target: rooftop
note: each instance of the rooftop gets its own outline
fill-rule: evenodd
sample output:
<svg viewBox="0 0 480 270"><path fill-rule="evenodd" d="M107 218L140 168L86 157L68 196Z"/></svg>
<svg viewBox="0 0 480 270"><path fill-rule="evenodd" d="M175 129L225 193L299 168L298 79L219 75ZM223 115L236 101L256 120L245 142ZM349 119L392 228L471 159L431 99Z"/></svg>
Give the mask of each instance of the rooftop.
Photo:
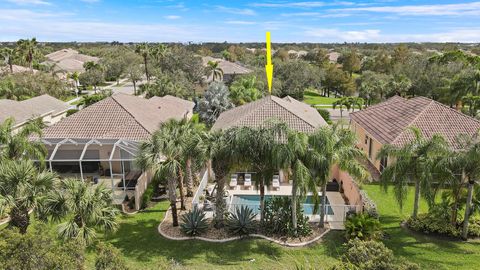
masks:
<svg viewBox="0 0 480 270"><path fill-rule="evenodd" d="M217 58L215 58L207 56L208 57L202 57L202 61L204 66L206 66L210 61L214 62L218 62L219 67L222 69L224 74L245 74L250 73L253 71L238 63L232 62Z"/></svg>
<svg viewBox="0 0 480 270"><path fill-rule="evenodd" d="M442 134L451 146L457 147L456 137L460 134L465 134L474 135L480 128L480 121L479 121L456 110L433 100L423 97L417 97L410 99L406 99L398 96L394 96L386 101L363 110L355 112L350 114L351 119L361 126L372 136L382 144L389 144L401 146L413 139L413 134L406 129L409 127L416 127L420 129L425 137L430 138L435 134Z"/></svg>
<svg viewBox="0 0 480 270"><path fill-rule="evenodd" d="M169 102L168 99L152 99L148 100L141 97L134 96L118 93L94 104L64 119L56 124L46 128L43 132L43 138L62 138L85 139L121 139L137 141L147 139L158 127L162 123L170 119L182 119L187 115L188 111L185 107L179 106L178 102Z"/></svg>
<svg viewBox="0 0 480 270"><path fill-rule="evenodd" d="M50 96L46 94L45 95L34 97L30 99L22 101L17 101L6 99L0 99L0 122L2 122L8 118L13 117L18 125L20 125L26 121L36 117L40 117L49 114L57 115L64 112L70 108L70 105L62 101Z"/></svg>
<svg viewBox="0 0 480 270"><path fill-rule="evenodd" d="M291 128L301 132L312 132L317 128L321 126L328 125L318 112L317 110L302 102L288 96L283 99L275 96L268 96L258 100L229 110L222 113L214 124L213 129L225 129L237 126L260 126L270 119L277 119L285 123Z"/></svg>
<svg viewBox="0 0 480 270"><path fill-rule="evenodd" d="M84 72L83 64L86 62L98 62L100 58L81 54L75 50L69 48L67 49L63 49L46 55L47 61L45 62L51 62L56 63L58 69L63 70L69 72Z"/></svg>

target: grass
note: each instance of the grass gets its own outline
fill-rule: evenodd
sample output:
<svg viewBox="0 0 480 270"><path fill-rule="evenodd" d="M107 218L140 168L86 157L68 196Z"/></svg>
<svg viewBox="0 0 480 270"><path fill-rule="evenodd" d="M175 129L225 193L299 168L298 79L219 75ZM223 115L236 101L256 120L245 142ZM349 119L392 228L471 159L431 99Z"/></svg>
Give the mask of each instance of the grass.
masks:
<svg viewBox="0 0 480 270"><path fill-rule="evenodd" d="M364 185L363 187L372 200L376 202L378 208L383 229L387 235L387 239L384 242L386 246L393 250L396 256L402 256L413 262L420 264L422 269L454 269L458 270L465 269L480 269L480 241L465 242L431 236L427 236L410 232L400 227L400 222L412 213L413 205L413 187L411 187L403 211L400 210L394 198L393 191L385 193L380 189L378 185ZM421 201L420 212L426 212L428 207L425 201Z"/></svg>
<svg viewBox="0 0 480 270"><path fill-rule="evenodd" d="M330 97L326 97L322 96L315 92L309 91L305 91L304 96L304 102L310 105L325 105L320 107L325 108L331 108L333 103L337 100L338 100L338 98Z"/></svg>
<svg viewBox="0 0 480 270"><path fill-rule="evenodd" d="M168 207L168 202L162 202L148 210L133 216L123 216L119 219L120 227L116 233L106 238L106 240L121 250L128 264L135 269L157 269L163 267L173 259L177 263L189 269L294 269L296 264L302 264L309 262L316 266L320 261L322 266L327 268L335 263L342 250L343 237L340 232L329 233L323 241L307 248L287 248L259 239L248 239L225 243L209 243L201 241L174 241L165 239L159 235L157 228Z"/></svg>

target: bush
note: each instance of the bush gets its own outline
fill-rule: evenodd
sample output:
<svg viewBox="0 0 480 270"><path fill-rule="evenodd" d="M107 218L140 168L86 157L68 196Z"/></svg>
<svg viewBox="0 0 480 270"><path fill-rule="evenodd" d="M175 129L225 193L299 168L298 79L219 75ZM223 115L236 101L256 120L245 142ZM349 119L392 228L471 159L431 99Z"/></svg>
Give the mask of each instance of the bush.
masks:
<svg viewBox="0 0 480 270"><path fill-rule="evenodd" d="M306 236L311 234L311 229L308 223L308 217L304 216L302 207L298 201L297 208L297 232L294 231L292 221L291 198L283 196L281 197L275 197L265 202L265 220L263 226L262 226L267 234L273 234L283 236Z"/></svg>
<svg viewBox="0 0 480 270"><path fill-rule="evenodd" d="M147 188L144 193L142 197L141 208L144 209L148 206L148 203L152 200L154 192L154 185L155 181L152 181L147 187Z"/></svg>
<svg viewBox="0 0 480 270"><path fill-rule="evenodd" d="M395 259L392 251L386 247L383 243L371 240L369 241L363 241L359 239L354 239L346 243L347 251L341 257L341 263L333 267L333 269L338 270L348 269L363 270L415 270L420 269L418 265Z"/></svg>
<svg viewBox="0 0 480 270"><path fill-rule="evenodd" d="M95 263L95 270L126 270L128 269L120 251L116 248L108 244L100 243L97 247L97 257Z"/></svg>
<svg viewBox="0 0 480 270"><path fill-rule="evenodd" d="M241 208L236 208L234 213L233 213L228 216L226 225L231 232L235 234L242 235L247 235L251 233L255 230L255 226L254 221L256 215L254 214L252 209L251 209L246 206L242 206Z"/></svg>
<svg viewBox="0 0 480 270"><path fill-rule="evenodd" d="M450 208L448 202L442 202L442 203L435 205L431 207L428 213L424 214L420 214L415 218L411 217L406 220L406 223L408 227L415 231L421 232L426 234L433 233L450 236L457 237L461 235L460 229L457 225L453 225L450 221Z"/></svg>
<svg viewBox="0 0 480 270"><path fill-rule="evenodd" d="M472 221L471 219L468 227L468 236L473 237L480 237L480 220L473 219Z"/></svg>
<svg viewBox="0 0 480 270"><path fill-rule="evenodd" d="M66 115L67 117L79 111L78 109L69 109L68 111L67 109Z"/></svg>
<svg viewBox="0 0 480 270"><path fill-rule="evenodd" d="M379 239L382 235L381 230L381 226L379 220L366 214L353 214L348 217L345 223L346 237L348 239L353 239L358 238L362 240L366 240Z"/></svg>
<svg viewBox="0 0 480 270"><path fill-rule="evenodd" d="M183 224L181 224L181 228L182 232L189 236L196 236L200 234L205 231L208 227L207 221L206 220L204 211L200 210L199 208L195 207L195 208L182 216L182 220Z"/></svg>
<svg viewBox="0 0 480 270"><path fill-rule="evenodd" d="M331 118L330 117L330 112L328 110L321 108L316 108L319 113L322 117L328 124L332 124Z"/></svg>

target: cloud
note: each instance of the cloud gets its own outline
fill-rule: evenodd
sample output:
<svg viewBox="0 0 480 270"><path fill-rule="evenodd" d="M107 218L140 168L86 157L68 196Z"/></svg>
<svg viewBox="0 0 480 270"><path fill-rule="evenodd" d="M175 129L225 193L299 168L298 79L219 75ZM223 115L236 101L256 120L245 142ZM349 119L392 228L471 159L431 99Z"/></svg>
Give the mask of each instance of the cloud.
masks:
<svg viewBox="0 0 480 270"><path fill-rule="evenodd" d="M259 3L252 3L251 6L257 7L278 8L311 8L329 6L346 6L353 5L356 3L344 1L326 2L312 1L314 2L291 2L269 3L265 2Z"/></svg>
<svg viewBox="0 0 480 270"><path fill-rule="evenodd" d="M336 29L324 29L320 28L318 29L312 29L305 31L305 35L308 37L320 38L330 41L336 41L341 42L345 41L350 42L368 42L372 40L377 40L380 36L380 30L376 29L355 31L343 31Z"/></svg>
<svg viewBox="0 0 480 270"><path fill-rule="evenodd" d="M224 22L228 24L241 25L251 25L256 24L256 22L250 21L233 20L229 20L229 21Z"/></svg>
<svg viewBox="0 0 480 270"><path fill-rule="evenodd" d="M214 7L217 11L222 12L234 14L239 15L251 16L256 15L255 11L251 9L248 9L232 8L218 5Z"/></svg>
<svg viewBox="0 0 480 270"><path fill-rule="evenodd" d="M392 13L400 15L428 16L463 15L480 15L480 2L470 2L472 3L454 4L448 4L426 5L415 5L393 6L360 7L350 8L337 9L336 11L343 12L350 12L354 11L361 12Z"/></svg>
<svg viewBox="0 0 480 270"><path fill-rule="evenodd" d="M335 13L315 12L298 12L296 13L284 13L280 14L281 16L286 17L302 17L321 18L336 18L347 17L352 15L354 14L342 12L342 13L339 12Z"/></svg>
<svg viewBox="0 0 480 270"><path fill-rule="evenodd" d="M52 5L51 3L46 1L40 0L6 0L9 2L19 5Z"/></svg>
<svg viewBox="0 0 480 270"><path fill-rule="evenodd" d="M173 20L180 19L181 17L182 16L174 15L168 15L163 17L166 19Z"/></svg>

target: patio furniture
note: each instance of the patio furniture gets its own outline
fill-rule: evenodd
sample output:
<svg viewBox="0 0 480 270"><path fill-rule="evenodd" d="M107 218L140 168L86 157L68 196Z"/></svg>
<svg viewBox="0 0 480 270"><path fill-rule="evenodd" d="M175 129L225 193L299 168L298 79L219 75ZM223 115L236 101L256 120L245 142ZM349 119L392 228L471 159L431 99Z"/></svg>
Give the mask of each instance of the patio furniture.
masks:
<svg viewBox="0 0 480 270"><path fill-rule="evenodd" d="M245 178L244 185L246 188L250 189L252 185L252 181L251 174L245 174Z"/></svg>
<svg viewBox="0 0 480 270"><path fill-rule="evenodd" d="M230 186L232 188L236 188L237 186L237 180L238 176L237 174L233 174L231 175Z"/></svg>
<svg viewBox="0 0 480 270"><path fill-rule="evenodd" d="M275 190L279 190L280 188L280 180L279 175L274 175L273 178L272 182L272 186Z"/></svg>

